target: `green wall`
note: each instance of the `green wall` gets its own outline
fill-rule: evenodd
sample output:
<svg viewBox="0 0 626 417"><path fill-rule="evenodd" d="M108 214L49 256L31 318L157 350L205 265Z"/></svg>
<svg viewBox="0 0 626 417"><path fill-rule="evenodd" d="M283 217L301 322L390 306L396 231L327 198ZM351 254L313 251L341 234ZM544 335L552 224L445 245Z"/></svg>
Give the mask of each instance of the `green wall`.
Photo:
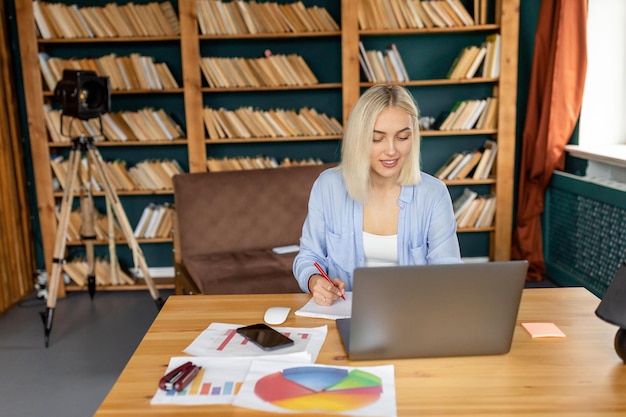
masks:
<svg viewBox="0 0 626 417"><path fill-rule="evenodd" d="M364 38L368 49L382 48L392 42L396 43L407 65L427 78L439 77L447 71L457 51L466 44L477 44L485 38L485 33L468 35L450 34L435 36L380 36L370 39ZM292 94L280 92L258 94L250 93L204 94L205 106L235 108L245 101L258 108L296 108L301 105L307 105L341 119L341 90L315 91ZM337 161L339 157L338 141L267 144L242 144L211 146L206 149L209 156L268 155L297 158L311 156L319 156L326 161ZM540 0L523 0L520 11L520 26L518 114L518 139L521 139L536 23ZM302 52L321 82L340 82L340 39L336 38L307 40L306 53ZM259 55L264 48L270 48L274 53L289 52L291 40L274 40L220 41L218 45L206 42L201 45L201 53L232 56ZM478 136L423 139L423 166L425 171L432 172L446 160L452 147L480 147L486 138ZM438 116L459 99L459 90L449 86L412 88L422 115ZM147 99L152 107L163 107L184 126L182 95L174 97L149 94L149 98L142 95L124 96L123 100L113 96L113 110L142 108ZM100 149L105 159L122 157L132 163L147 157L175 157L184 168L188 168L186 147L168 147L128 148ZM34 239L38 268L45 269L38 221L26 117L22 117L22 128L26 158L25 162L29 181L28 185L34 229ZM177 78L181 79L179 50L177 44L161 44L156 48L142 44L140 48L143 54L154 55L157 59L167 61ZM488 233L460 233L463 256L487 256L489 245ZM122 201L130 221L134 226L147 202L172 201L172 195L159 197L147 196L125 196ZM149 266L171 265L171 244L148 244L142 246ZM130 53L133 45L119 44L90 45L87 51L69 51L65 46L58 51L59 55L83 54L87 56L99 56L113 48L120 54ZM20 113L25 114L16 30L13 0L9 0L9 7L11 32L16 60L17 88L20 95ZM304 1L307 6L315 4L326 7L336 20L340 20L340 2L332 0ZM488 96L489 85L469 85L463 91L464 98ZM82 1L80 5L105 5L109 0ZM462 191L462 187L450 187L453 198ZM130 259L123 249L120 258Z"/></svg>

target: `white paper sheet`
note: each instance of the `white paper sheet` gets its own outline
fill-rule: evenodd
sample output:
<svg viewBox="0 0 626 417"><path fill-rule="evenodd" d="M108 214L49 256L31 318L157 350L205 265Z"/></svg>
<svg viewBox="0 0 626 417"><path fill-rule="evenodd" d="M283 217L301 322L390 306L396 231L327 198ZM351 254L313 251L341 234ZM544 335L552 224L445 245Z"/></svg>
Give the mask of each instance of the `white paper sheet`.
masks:
<svg viewBox="0 0 626 417"><path fill-rule="evenodd" d="M242 386L234 400L233 405L246 408L274 413L318 413L347 415L393 417L397 416L394 373L393 365L353 367L284 363L260 360L253 360Z"/></svg>
<svg viewBox="0 0 626 417"><path fill-rule="evenodd" d="M162 390L158 388L158 381L155 381L156 393L150 402L154 405L164 404L183 405L231 404L237 392L240 388L253 358L230 358L226 361L219 358L192 358L185 356L183 357L172 357L164 375L189 360L195 365L203 367L199 373L185 389L179 392Z"/></svg>
<svg viewBox="0 0 626 417"><path fill-rule="evenodd" d="M342 318L351 318L352 302L352 292L345 292L344 296L346 300L339 299L330 306L322 306L316 303L314 299L312 298L301 308L294 313L296 316L300 316L335 320Z"/></svg>
<svg viewBox="0 0 626 417"><path fill-rule="evenodd" d="M272 327L294 340L293 346L272 351L265 351L248 341L242 336L236 333L236 329L243 326L238 324L212 323L184 350L185 353L196 356L209 357L251 357L268 358L277 357L283 360L293 360L311 362L315 362L327 335L327 325L313 328L295 328L274 326Z"/></svg>

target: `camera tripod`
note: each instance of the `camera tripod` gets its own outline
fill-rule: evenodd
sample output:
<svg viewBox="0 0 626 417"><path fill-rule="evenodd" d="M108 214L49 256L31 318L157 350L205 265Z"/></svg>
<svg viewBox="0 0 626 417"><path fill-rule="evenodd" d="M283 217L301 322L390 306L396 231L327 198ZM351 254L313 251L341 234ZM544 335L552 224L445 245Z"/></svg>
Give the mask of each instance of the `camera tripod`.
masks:
<svg viewBox="0 0 626 417"><path fill-rule="evenodd" d="M41 313L45 328L45 346L48 347L49 341L57 299L57 293L63 265L70 217L74 195L76 181L81 182L81 210L82 224L80 232L82 239L85 243L87 258L87 283L89 293L92 299L96 291L95 273L94 239L96 239L95 226L95 212L92 191L92 169L95 169L108 202L111 206L130 249L134 254L141 269L151 295L159 310L163 304L162 300L151 276L144 256L138 244L127 217L105 169L105 163L94 143L93 137L81 135L72 139L72 146L69 158L69 165L62 200L58 225L55 240L46 311ZM87 157L87 177L86 181L81 178L79 171L83 151Z"/></svg>

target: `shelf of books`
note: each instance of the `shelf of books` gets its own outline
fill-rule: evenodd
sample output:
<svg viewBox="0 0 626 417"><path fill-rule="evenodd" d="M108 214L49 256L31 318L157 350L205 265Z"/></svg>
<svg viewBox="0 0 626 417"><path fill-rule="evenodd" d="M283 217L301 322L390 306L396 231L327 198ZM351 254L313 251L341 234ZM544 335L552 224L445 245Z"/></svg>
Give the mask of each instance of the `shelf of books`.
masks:
<svg viewBox="0 0 626 417"><path fill-rule="evenodd" d="M518 22L519 0L481 1L448 0L414 1L396 0L390 1L362 0L351 17L352 23L343 19L344 30L349 25L358 29L358 38L352 42L351 54L345 54L344 65L349 66L351 61L357 61L349 68L354 77L360 72L359 92L376 83L397 83L409 88L418 102L422 140L422 161L424 170L448 184L453 201L463 256L488 257L492 260L510 260L512 217L516 90ZM352 103L357 99L357 92L345 101Z"/></svg>
<svg viewBox="0 0 626 417"><path fill-rule="evenodd" d="M338 160L343 123L363 89L380 81L406 85L417 98L421 114L424 170L439 176L444 168L450 172L440 178L448 184L455 202L469 188L485 201L493 197L496 207L488 226L484 203L476 220L468 216L459 227L462 236L477 236L479 243L462 244L462 248L479 246L486 249L493 260L509 259L513 180L518 11L519 0L335 0L258 2L214 0L115 2L96 0L75 4L70 1L15 0L26 106L44 256L47 268L51 263L66 162L71 146L69 136L91 135L104 158L114 186L151 266L159 267L171 265L171 227L167 219L173 199L171 176L179 172L200 172L334 162ZM65 120L53 92L64 68L90 70L110 79L112 108L98 120ZM106 219L107 207L96 177L91 180L99 215ZM101 237L97 241L102 251L112 246L124 251L122 240ZM75 236L68 241L72 253L79 249L80 241ZM465 166L447 167L454 160Z"/></svg>
<svg viewBox="0 0 626 417"><path fill-rule="evenodd" d="M338 145L342 135L341 60L339 9L334 1L318 1L315 5L305 6L303 2L232 2L208 0L197 0L195 14L197 23L192 20L187 22L200 30L182 34L194 47L193 55L200 69L188 75L188 81L199 87L189 90L188 98L194 105L187 117L196 121L193 125L202 127L195 133L203 135L207 146L190 153L191 171L262 168L336 161ZM325 50L325 61L317 59L321 50ZM191 11L192 6L181 3L181 7Z"/></svg>

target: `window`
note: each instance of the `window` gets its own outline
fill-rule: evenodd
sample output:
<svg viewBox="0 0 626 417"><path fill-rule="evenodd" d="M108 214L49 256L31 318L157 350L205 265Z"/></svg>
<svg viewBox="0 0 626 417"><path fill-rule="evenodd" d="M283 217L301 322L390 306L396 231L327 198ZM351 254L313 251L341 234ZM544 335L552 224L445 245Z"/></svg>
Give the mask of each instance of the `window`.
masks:
<svg viewBox="0 0 626 417"><path fill-rule="evenodd" d="M588 66L580 120L578 145L568 145L565 149L574 156L589 160L587 175L626 181L626 23L626 2L622 0L588 0L587 40Z"/></svg>

